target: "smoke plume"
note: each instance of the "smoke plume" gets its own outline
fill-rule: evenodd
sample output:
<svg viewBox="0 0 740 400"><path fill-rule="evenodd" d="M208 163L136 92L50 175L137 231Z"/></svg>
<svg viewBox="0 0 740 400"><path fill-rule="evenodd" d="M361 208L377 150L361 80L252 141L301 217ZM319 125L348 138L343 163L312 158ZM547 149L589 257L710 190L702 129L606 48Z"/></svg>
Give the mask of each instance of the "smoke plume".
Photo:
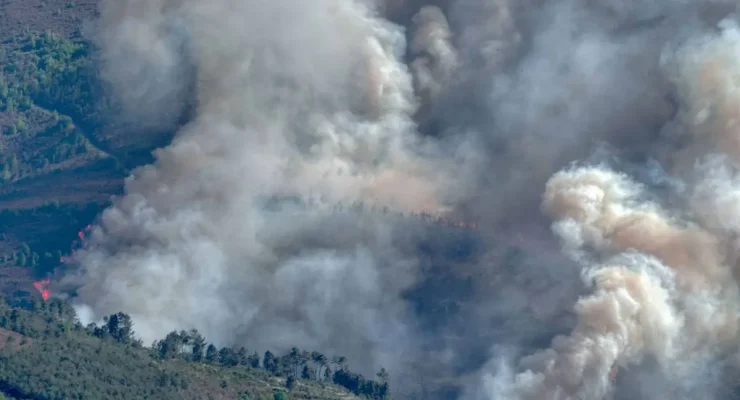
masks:
<svg viewBox="0 0 740 400"><path fill-rule="evenodd" d="M310 2L241 0L102 0L94 38L100 49L101 74L122 106L122 116L150 130L178 130L171 144L155 151L156 163L136 169L125 183L125 192L101 216L63 280L82 316L93 321L120 310L133 316L137 334L148 342L176 329L196 328L216 344L283 351L293 346L347 356L356 368L368 374L384 365L394 378L392 386L401 397L532 400L626 398L725 399L740 375L738 340L740 234L739 121L740 32L733 1L469 0L412 1L316 0ZM397 211L474 219L476 232L447 234L442 227L398 216Z"/></svg>
<svg viewBox="0 0 740 400"><path fill-rule="evenodd" d="M707 33L663 50L662 66L677 88L680 104L676 119L666 126L667 140L656 143L654 153L663 157L679 179L687 183L687 196L680 207L670 211L651 200L650 188L602 165L571 167L552 176L547 183L542 202L542 212L553 220L552 230L561 240L564 250L583 266L582 280L593 291L576 302L575 309L578 321L570 334L555 337L549 348L519 360L517 373L501 367L499 373L483 379L489 383L482 397L524 399L562 399L603 398L615 395L610 373L613 368L637 369L649 359L654 370L667 382L660 395L675 398L724 398L728 395L727 382L716 378L696 379L698 372L719 364L726 365L729 371L737 370L736 357L739 297L735 271L737 250L733 224L734 205L732 201L737 157L733 146L732 75L737 73L729 55L737 44L737 25L725 20L719 33ZM648 397L657 385L642 381L631 396Z"/></svg>
<svg viewBox="0 0 740 400"><path fill-rule="evenodd" d="M126 182L125 194L103 213L86 249L77 256L83 283L77 290L77 300L94 319L121 309L131 314L143 339L150 342L172 330L193 327L220 345L248 344L251 348L282 350L297 346L346 355L369 370L393 363L389 358L412 346L406 306L400 301L400 292L416 280L416 260L385 220L356 221L359 217L328 214L324 209L339 203L365 202L401 210L439 212L445 205L444 192L453 193L452 166L439 168L435 146L416 133L412 115L417 106L408 69L401 61L406 41L400 28L376 16L371 7L358 2L325 1L299 5L292 2L225 1L211 2L186 1L137 2L102 2L99 39L102 49L103 70L124 103L135 102L128 116L146 120L156 115L163 127L171 126L179 104L195 103L194 118L178 132L172 144L155 152L157 163L137 169ZM306 210L285 205L270 209L266 203L273 198L300 197L318 207ZM186 71L192 69L194 82L188 82Z"/></svg>

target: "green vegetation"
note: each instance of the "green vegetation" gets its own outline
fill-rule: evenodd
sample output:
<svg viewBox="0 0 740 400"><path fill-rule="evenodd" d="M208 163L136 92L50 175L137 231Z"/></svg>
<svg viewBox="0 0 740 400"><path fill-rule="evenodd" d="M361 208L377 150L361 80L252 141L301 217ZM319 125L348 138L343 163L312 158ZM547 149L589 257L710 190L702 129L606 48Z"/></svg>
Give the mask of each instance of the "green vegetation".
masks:
<svg viewBox="0 0 740 400"><path fill-rule="evenodd" d="M4 301L0 302L0 391L15 398L52 399L226 399L352 399L347 390L365 398L374 399L389 399L386 372L380 372L381 384L346 370L344 357L335 357L330 363L324 355L292 349L288 354L278 357L269 352L264 353L263 366L255 352L249 354L244 348L215 350L197 331L173 332L149 349L133 337L133 325L129 316L119 313L106 318L103 324L84 327L76 320L74 310L65 302L55 299L48 302L33 301L28 308L14 308Z"/></svg>
<svg viewBox="0 0 740 400"><path fill-rule="evenodd" d="M60 38L52 32L44 32L40 34L30 33L7 39L4 44L11 49L6 55L6 63L3 69L3 76L0 82L0 110L26 112L37 104L66 114L73 118L88 122L96 118L95 112L100 106L96 97L96 83L95 72L87 58L89 45L85 41Z"/></svg>
<svg viewBox="0 0 740 400"><path fill-rule="evenodd" d="M19 266L30 267L35 275L41 276L47 273L60 264L61 257L69 253L71 243L78 239L78 230L94 219L101 210L101 206L95 202L82 205L69 204L61 205L55 201L39 207L27 209L0 210L0 232L10 232L13 228L26 227L30 228L14 237L17 241L14 246L0 247L0 266L8 264ZM7 234L0 234L0 240L8 240Z"/></svg>
<svg viewBox="0 0 740 400"><path fill-rule="evenodd" d="M286 379L285 387L292 392L298 387L298 383L307 381L324 382L331 382L347 389L356 395L375 400L389 399L388 375L384 369L379 372L380 383L368 379L347 369L345 358L340 356L329 359L321 353L304 351L294 347L289 353L279 357L267 350L262 357L262 368L274 376ZM212 344L206 344L206 339L195 330L169 333L163 340L155 342L152 347L153 356L161 360L173 360L177 359L196 364L217 365L229 368L245 367L251 369L260 369L260 358L257 352L249 353L246 348L233 349L226 347L218 349ZM135 343L131 335L131 322L129 317L120 313L110 317L107 321L109 328L94 328L93 334L99 337L105 337L109 334L118 341L125 344Z"/></svg>
<svg viewBox="0 0 740 400"><path fill-rule="evenodd" d="M100 119L101 97L97 95L98 87L94 71L87 56L89 46L84 42L60 38L48 31L40 34L28 33L7 39L4 43L5 50L0 56L0 62L5 61L0 74L0 110L3 114L0 141L0 184L12 182L73 164L84 164L106 155L90 141L92 132Z"/></svg>

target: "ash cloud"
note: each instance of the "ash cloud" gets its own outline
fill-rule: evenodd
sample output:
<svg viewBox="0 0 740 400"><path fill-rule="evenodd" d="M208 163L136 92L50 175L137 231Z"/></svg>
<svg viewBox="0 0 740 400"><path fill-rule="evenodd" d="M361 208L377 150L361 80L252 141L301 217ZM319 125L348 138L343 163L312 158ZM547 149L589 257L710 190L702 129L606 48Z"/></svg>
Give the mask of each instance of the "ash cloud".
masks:
<svg viewBox="0 0 740 400"><path fill-rule="evenodd" d="M126 181L126 193L101 215L89 242L61 283L76 288L75 305L92 320L120 310L132 314L139 334L148 342L174 329L196 328L218 344L280 351L295 346L346 355L365 374L384 366L390 369L397 394L410 398L521 399L646 398L669 391L673 398L721 398L738 374L737 336L739 303L736 193L738 185L736 55L740 41L732 1L466 0L414 1L327 0L311 1L102 1L96 35L104 77L123 106L123 117L157 129L174 129L186 111L191 117L168 146L155 151L156 163L138 168ZM378 208L463 216L479 223L474 241L464 242L390 213L336 212L337 205L360 201ZM442 252L447 242L476 243L475 256L459 260ZM275 198L299 197L302 204L268 205ZM442 394L447 384L466 390Z"/></svg>

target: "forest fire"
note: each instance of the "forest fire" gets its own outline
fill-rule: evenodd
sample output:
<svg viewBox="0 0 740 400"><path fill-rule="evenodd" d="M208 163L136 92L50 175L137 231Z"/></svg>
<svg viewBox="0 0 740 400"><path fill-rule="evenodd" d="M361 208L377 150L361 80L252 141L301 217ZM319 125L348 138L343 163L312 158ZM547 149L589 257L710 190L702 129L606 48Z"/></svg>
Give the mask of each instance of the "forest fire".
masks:
<svg viewBox="0 0 740 400"><path fill-rule="evenodd" d="M411 215L422 219L433 224L443 226L469 230L477 230L478 226L477 222L471 221L451 219L443 216L427 214L429 213L411 213ZM61 256L59 261L62 263L69 263L77 254L77 250L86 247L88 243L88 234L92 229L92 224L88 224L81 230L77 232L77 239L73 240L70 246L70 254ZM47 300L51 293L47 288L50 283L50 279L46 279L32 283L41 294L43 299ZM522 240L520 235L518 240Z"/></svg>
<svg viewBox="0 0 740 400"><path fill-rule="evenodd" d="M73 241L71 245L71 256L60 256L60 262L63 263L70 261L70 258L76 256L76 250L83 247L87 245L86 237L87 237L86 233L92 229L92 225L88 223L88 225L77 233L78 238ZM43 300L48 300L50 296L50 290L47 288L50 284L50 279L47 278L33 283L34 288L41 294Z"/></svg>
<svg viewBox="0 0 740 400"><path fill-rule="evenodd" d="M50 296L50 292L47 288L50 283L50 279L45 279L33 283L34 288L38 290L42 297L42 299L46 301Z"/></svg>
<svg viewBox="0 0 740 400"><path fill-rule="evenodd" d="M78 231L77 236L79 238L74 240L71 245L71 257L74 257L76 254L76 250L80 248L84 248L87 244L86 238L87 238L86 232L88 232L92 229L92 225L88 224L84 229ZM60 261L61 263L65 263L69 261L70 257L61 256Z"/></svg>

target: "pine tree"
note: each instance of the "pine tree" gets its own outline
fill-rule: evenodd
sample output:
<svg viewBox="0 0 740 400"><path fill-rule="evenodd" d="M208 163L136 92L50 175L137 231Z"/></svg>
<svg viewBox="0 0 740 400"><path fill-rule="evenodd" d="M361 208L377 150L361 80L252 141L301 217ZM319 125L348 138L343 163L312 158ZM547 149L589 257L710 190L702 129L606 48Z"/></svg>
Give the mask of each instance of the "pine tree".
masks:
<svg viewBox="0 0 740 400"><path fill-rule="evenodd" d="M270 351L266 351L264 355L263 361L263 365L264 369L275 374L277 373L278 364L277 361L276 357Z"/></svg>
<svg viewBox="0 0 740 400"><path fill-rule="evenodd" d="M253 368L259 368L260 360L260 359L259 355L255 352L253 354L248 357L248 365L252 367Z"/></svg>
<svg viewBox="0 0 740 400"><path fill-rule="evenodd" d="M193 361L197 362L201 362L203 359L203 353L206 349L206 344L205 339L196 329L192 329L188 334L190 340L192 357Z"/></svg>
<svg viewBox="0 0 740 400"><path fill-rule="evenodd" d="M301 375L301 379L308 380L312 379L311 378L311 372L307 365L304 365Z"/></svg>
<svg viewBox="0 0 740 400"><path fill-rule="evenodd" d="M295 386L296 382L296 378L292 375L286 379L286 387L288 390L292 390Z"/></svg>
<svg viewBox="0 0 740 400"><path fill-rule="evenodd" d="M241 347L238 351L235 358L238 365L243 365L241 366L247 365L248 361L248 355L247 351L245 347Z"/></svg>
<svg viewBox="0 0 740 400"><path fill-rule="evenodd" d="M25 254L23 252L19 252L17 256L17 264L20 266L26 266L27 262L27 258Z"/></svg>
<svg viewBox="0 0 740 400"><path fill-rule="evenodd" d="M218 351L216 347L212 344L209 344L206 350L205 359L206 363L213 363L215 362L218 355Z"/></svg>

